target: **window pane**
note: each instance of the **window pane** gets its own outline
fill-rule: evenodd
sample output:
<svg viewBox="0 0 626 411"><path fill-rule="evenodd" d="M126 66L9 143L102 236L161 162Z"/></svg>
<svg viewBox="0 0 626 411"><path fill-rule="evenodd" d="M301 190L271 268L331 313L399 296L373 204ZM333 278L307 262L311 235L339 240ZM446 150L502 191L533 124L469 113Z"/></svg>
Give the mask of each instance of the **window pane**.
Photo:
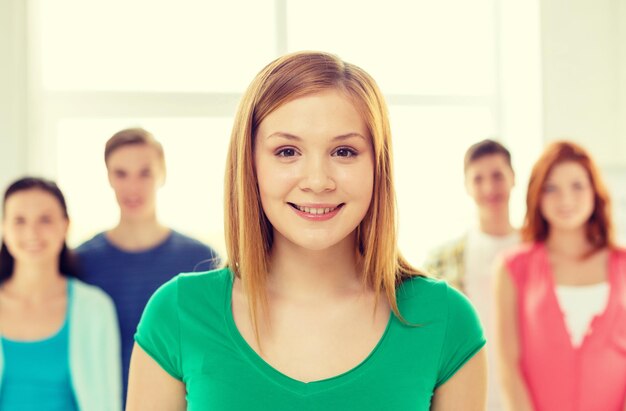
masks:
<svg viewBox="0 0 626 411"><path fill-rule="evenodd" d="M314 49L334 52L347 61L360 65L377 80L386 94L425 94L430 95L451 94L486 95L495 92L495 38L494 33L495 25L493 0L441 0L437 1L421 0L391 0L383 2L368 0L320 0L313 2L288 1L288 50Z"/></svg>
<svg viewBox="0 0 626 411"><path fill-rule="evenodd" d="M242 92L254 75L276 55L274 0L247 1L243 0L223 1L183 0L163 2L147 0L38 0L43 79L44 87L53 90L178 91Z"/></svg>
<svg viewBox="0 0 626 411"><path fill-rule="evenodd" d="M167 119L141 119L131 121L127 119L67 119L59 122L57 139L58 155L57 179L67 198L72 225L69 241L71 245L77 245L96 233L115 225L119 216L114 194L108 184L103 157L105 141L120 129L139 125L152 132L164 147L167 165L167 177L165 186L159 192L158 212L161 221L165 224L209 243L223 253L223 183L226 155L232 123L232 118L197 118Z"/></svg>
<svg viewBox="0 0 626 411"><path fill-rule="evenodd" d="M472 223L474 214L473 204L465 193L463 175L463 159L466 149L475 142L493 135L494 129L494 119L490 111L484 108L450 107L392 107L390 109L393 138L393 148L395 164L395 174L399 215L399 241L402 252L411 262L419 266L430 249L440 243L460 234Z"/></svg>

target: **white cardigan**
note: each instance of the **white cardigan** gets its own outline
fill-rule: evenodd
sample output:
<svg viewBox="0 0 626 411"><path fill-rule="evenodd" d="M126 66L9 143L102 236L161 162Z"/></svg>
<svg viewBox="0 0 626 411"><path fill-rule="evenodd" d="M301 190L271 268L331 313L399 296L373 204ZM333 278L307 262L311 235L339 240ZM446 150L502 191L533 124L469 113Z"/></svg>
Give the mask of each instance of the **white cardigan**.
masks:
<svg viewBox="0 0 626 411"><path fill-rule="evenodd" d="M120 411L122 407L120 342L118 322L114 305L110 297L98 288L73 279L72 300L70 304L69 342L70 358L70 371L73 388L78 406L81 411ZM2 384L3 366L2 346L0 342L0 385Z"/></svg>

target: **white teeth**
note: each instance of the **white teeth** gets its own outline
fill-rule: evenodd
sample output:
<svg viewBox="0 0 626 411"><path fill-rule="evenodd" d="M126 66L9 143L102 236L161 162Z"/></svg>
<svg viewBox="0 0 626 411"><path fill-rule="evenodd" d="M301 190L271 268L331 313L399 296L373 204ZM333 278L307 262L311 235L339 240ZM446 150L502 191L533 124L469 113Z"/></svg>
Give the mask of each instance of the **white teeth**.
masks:
<svg viewBox="0 0 626 411"><path fill-rule="evenodd" d="M316 215L320 215L329 213L334 210L338 207L322 208L315 208L299 206L295 206L301 211L310 214Z"/></svg>

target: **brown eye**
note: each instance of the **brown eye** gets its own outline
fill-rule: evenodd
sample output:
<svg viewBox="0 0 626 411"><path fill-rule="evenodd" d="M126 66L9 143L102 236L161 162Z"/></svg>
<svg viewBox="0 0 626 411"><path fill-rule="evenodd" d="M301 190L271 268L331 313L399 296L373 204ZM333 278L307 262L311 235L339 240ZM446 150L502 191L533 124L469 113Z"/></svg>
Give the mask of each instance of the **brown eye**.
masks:
<svg viewBox="0 0 626 411"><path fill-rule="evenodd" d="M355 157L358 153L353 149L345 147L341 147L335 151L334 155L340 157Z"/></svg>
<svg viewBox="0 0 626 411"><path fill-rule="evenodd" d="M279 157L292 157L296 155L297 154L295 149L293 148L282 148L276 152L276 155Z"/></svg>

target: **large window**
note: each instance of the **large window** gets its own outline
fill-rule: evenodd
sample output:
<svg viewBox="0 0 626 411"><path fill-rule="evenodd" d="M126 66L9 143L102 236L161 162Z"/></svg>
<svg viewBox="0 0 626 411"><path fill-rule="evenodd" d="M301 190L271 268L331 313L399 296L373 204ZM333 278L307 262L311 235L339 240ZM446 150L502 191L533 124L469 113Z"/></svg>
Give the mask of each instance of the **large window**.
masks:
<svg viewBox="0 0 626 411"><path fill-rule="evenodd" d="M306 2L286 0L225 1L183 0L168 2L145 0L33 0L31 10L31 20L34 103L32 109L36 123L30 169L56 178L67 195L73 220L70 242L75 245L116 222L117 212L106 178L103 160L104 143L117 129L142 125L164 143L169 177L160 197L159 214L165 223L201 239L223 251L223 176L226 148L236 104L247 84L264 65L282 53L306 49L327 50L366 69L377 80L388 100L392 124L399 206L401 247L409 260L419 265L428 249L465 229L472 219L473 209L463 190L462 159L466 147L480 139L499 135L502 131L498 0L384 1L355 0Z"/></svg>

